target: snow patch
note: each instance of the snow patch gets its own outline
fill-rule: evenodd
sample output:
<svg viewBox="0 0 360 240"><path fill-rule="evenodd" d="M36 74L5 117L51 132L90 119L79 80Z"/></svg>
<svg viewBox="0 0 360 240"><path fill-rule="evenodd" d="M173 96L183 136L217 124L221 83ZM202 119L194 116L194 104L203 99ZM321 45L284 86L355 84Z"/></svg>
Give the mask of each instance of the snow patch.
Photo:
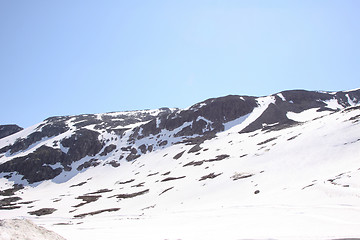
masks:
<svg viewBox="0 0 360 240"><path fill-rule="evenodd" d="M262 97L257 99L258 107L254 108L252 112L251 113L237 119L238 122L228 122L229 123L227 127L228 131L231 128L235 131L239 132L240 131L246 127L258 118L267 108L271 103L275 103L276 100L274 96L269 96L265 97ZM237 125L232 125L232 124L236 124Z"/></svg>
<svg viewBox="0 0 360 240"><path fill-rule="evenodd" d="M327 106L328 108L336 110L343 109L344 107L338 103L337 99L330 99L332 100L328 100L323 103L327 104Z"/></svg>
<svg viewBox="0 0 360 240"><path fill-rule="evenodd" d="M282 101L286 101L286 100L282 93L279 93L276 95L282 99Z"/></svg>
<svg viewBox="0 0 360 240"><path fill-rule="evenodd" d="M250 113L233 120L226 123L224 123L224 130L226 131L237 125L238 125L244 122L250 115Z"/></svg>
<svg viewBox="0 0 360 240"><path fill-rule="evenodd" d="M52 168L53 169L62 168L62 166L60 162L55 163L57 164L51 164L53 165L48 164L44 164L41 166L48 166Z"/></svg>
<svg viewBox="0 0 360 240"><path fill-rule="evenodd" d="M350 105L351 106L356 106L357 105L356 101L357 103L357 99L356 98L352 99L350 98L349 94L344 95L347 97L348 101L348 102Z"/></svg>
<svg viewBox="0 0 360 240"><path fill-rule="evenodd" d="M160 118L156 118L156 128L159 128L161 122Z"/></svg>
<svg viewBox="0 0 360 240"><path fill-rule="evenodd" d="M317 112L318 108L312 108L299 113L291 112L289 112L286 114L289 119L299 122L306 122L314 119L320 117L324 116L330 113L329 111L325 111Z"/></svg>

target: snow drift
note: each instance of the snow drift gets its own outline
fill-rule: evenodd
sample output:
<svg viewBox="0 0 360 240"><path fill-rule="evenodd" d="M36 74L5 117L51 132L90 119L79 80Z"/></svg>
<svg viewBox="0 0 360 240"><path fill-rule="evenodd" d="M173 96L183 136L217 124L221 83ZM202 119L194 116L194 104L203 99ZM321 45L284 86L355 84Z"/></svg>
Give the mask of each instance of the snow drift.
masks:
<svg viewBox="0 0 360 240"><path fill-rule="evenodd" d="M0 240L66 240L57 234L42 227L40 227L28 220L22 219L14 219L10 220L0 220Z"/></svg>

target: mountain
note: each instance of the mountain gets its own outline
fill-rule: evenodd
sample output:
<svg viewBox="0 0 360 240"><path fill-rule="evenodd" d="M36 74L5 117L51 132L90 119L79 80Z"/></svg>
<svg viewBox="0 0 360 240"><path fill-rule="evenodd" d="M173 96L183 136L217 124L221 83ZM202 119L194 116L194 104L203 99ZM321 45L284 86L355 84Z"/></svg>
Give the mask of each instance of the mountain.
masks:
<svg viewBox="0 0 360 240"><path fill-rule="evenodd" d="M185 109L162 109L54 117L0 139L0 211L2 218L26 217L70 239L86 238L93 239L100 237L107 239L162 239L243 239L247 238L302 239L331 239L349 237L360 237L360 184L360 161L360 89L356 90L335 92L293 90L262 97L232 95L209 99Z"/></svg>

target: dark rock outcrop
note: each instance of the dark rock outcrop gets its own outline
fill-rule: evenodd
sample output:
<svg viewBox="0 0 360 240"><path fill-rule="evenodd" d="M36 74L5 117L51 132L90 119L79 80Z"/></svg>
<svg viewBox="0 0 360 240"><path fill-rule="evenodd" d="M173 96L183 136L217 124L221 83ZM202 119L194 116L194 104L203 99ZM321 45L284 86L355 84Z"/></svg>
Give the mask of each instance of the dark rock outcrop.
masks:
<svg viewBox="0 0 360 240"><path fill-rule="evenodd" d="M18 132L24 129L22 128L17 125L0 125L0 139L8 136Z"/></svg>
<svg viewBox="0 0 360 240"><path fill-rule="evenodd" d="M116 149L116 145L112 144L111 144L107 146L106 146L102 153L100 153L100 156L105 156L111 152Z"/></svg>
<svg viewBox="0 0 360 240"><path fill-rule="evenodd" d="M66 164L70 164L75 161L77 161L86 156L94 156L102 150L104 144L97 138L101 135L97 132L86 129L80 129L74 133L71 137L63 139L61 142L62 146L63 146L69 149L66 155Z"/></svg>
<svg viewBox="0 0 360 240"><path fill-rule="evenodd" d="M47 122L43 124L38 127L36 131L32 133L25 138L21 138L17 139L13 145L11 147L10 153L13 154L20 151L23 151L30 147L30 145L34 144L42 140L43 138L56 136L69 130L69 128L64 122L54 118L51 118L45 121Z"/></svg>
<svg viewBox="0 0 360 240"><path fill-rule="evenodd" d="M30 183L51 179L55 177L61 173L63 169L59 168L53 169L53 167L49 166L61 162L65 159L65 153L64 153L58 149L54 149L46 146L41 146L40 148L24 157L19 157L6 162L0 165L0 172L16 172L23 175L23 179L26 179Z"/></svg>
<svg viewBox="0 0 360 240"><path fill-rule="evenodd" d="M93 156L100 152L104 144L98 140L99 133L86 129L82 129L75 132L75 134L68 138L63 139L61 142L62 146L69 148L66 154L59 149L55 149L47 146L41 146L33 152L25 156L15 158L0 165L0 172L16 172L22 175L24 179L31 183L52 179L60 174L64 170L68 169L72 162L77 161L86 156ZM57 163L61 163L62 167L54 168L48 165L53 165ZM89 163L89 166L85 165L80 169L95 165L97 161ZM25 139L34 139L29 137ZM42 132L34 132L38 134Z"/></svg>
<svg viewBox="0 0 360 240"><path fill-rule="evenodd" d="M184 127L175 134L176 137L187 136L191 136L195 134L204 135L216 132L223 131L224 129L223 123L234 120L251 112L257 105L256 98L254 97L229 95L224 97L210 99L194 105L187 110L175 111L170 114L166 115L165 114L141 126L134 130L133 139L139 139L151 135L157 135L164 129L172 131L182 126ZM183 125L188 123L188 126Z"/></svg>

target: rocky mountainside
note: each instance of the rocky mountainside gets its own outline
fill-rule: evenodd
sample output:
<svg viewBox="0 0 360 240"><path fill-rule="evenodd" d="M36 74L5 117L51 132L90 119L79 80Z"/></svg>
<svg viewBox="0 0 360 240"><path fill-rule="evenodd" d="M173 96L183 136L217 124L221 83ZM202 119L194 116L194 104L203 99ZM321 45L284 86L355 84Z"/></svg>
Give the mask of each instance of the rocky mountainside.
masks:
<svg viewBox="0 0 360 240"><path fill-rule="evenodd" d="M156 110L152 110L71 116L57 117L52 117L35 126L20 132L20 127L1 125L1 136L12 135L0 141L0 174L9 179L23 179L22 183L33 183L51 179L60 176L67 177L69 172L82 171L88 167L103 164L109 164L117 168L123 159L127 161L132 161L144 154L176 144L183 143L195 145L192 151L197 150L202 142L213 137L231 126L246 120L251 115L255 119L241 129L241 133L253 132L259 129L279 129L299 123L288 117L288 113L299 113L313 108L318 112L334 112L344 108L356 105L360 100L360 90L333 93L325 92L313 92L301 90L286 91L266 97L229 96L205 100L186 109L172 109L164 108Z"/></svg>
<svg viewBox="0 0 360 240"><path fill-rule="evenodd" d="M118 239L119 233L125 239L143 239L145 233L148 239L209 239L280 238L287 239L297 236L308 239L304 234L315 234L319 240L343 237L359 237L359 214L360 181L360 89L348 91L326 92L298 90L286 91L263 97L239 96L233 95L205 100L185 109L162 109L55 117L49 118L38 124L0 139L0 214L6 218L21 217L30 218L70 239L102 237L108 239ZM204 236L193 235L195 226L208 234ZM254 226L259 224L266 227L261 236ZM230 230L239 228L234 223L244 226L241 232ZM165 225L170 230L165 232L159 227ZM278 219L273 219L274 215L283 216ZM288 228L278 228L286 223ZM318 229L306 229L315 225ZM142 232L135 231L142 226ZM238 216L247 216L243 220ZM214 231L214 223L218 231Z"/></svg>

